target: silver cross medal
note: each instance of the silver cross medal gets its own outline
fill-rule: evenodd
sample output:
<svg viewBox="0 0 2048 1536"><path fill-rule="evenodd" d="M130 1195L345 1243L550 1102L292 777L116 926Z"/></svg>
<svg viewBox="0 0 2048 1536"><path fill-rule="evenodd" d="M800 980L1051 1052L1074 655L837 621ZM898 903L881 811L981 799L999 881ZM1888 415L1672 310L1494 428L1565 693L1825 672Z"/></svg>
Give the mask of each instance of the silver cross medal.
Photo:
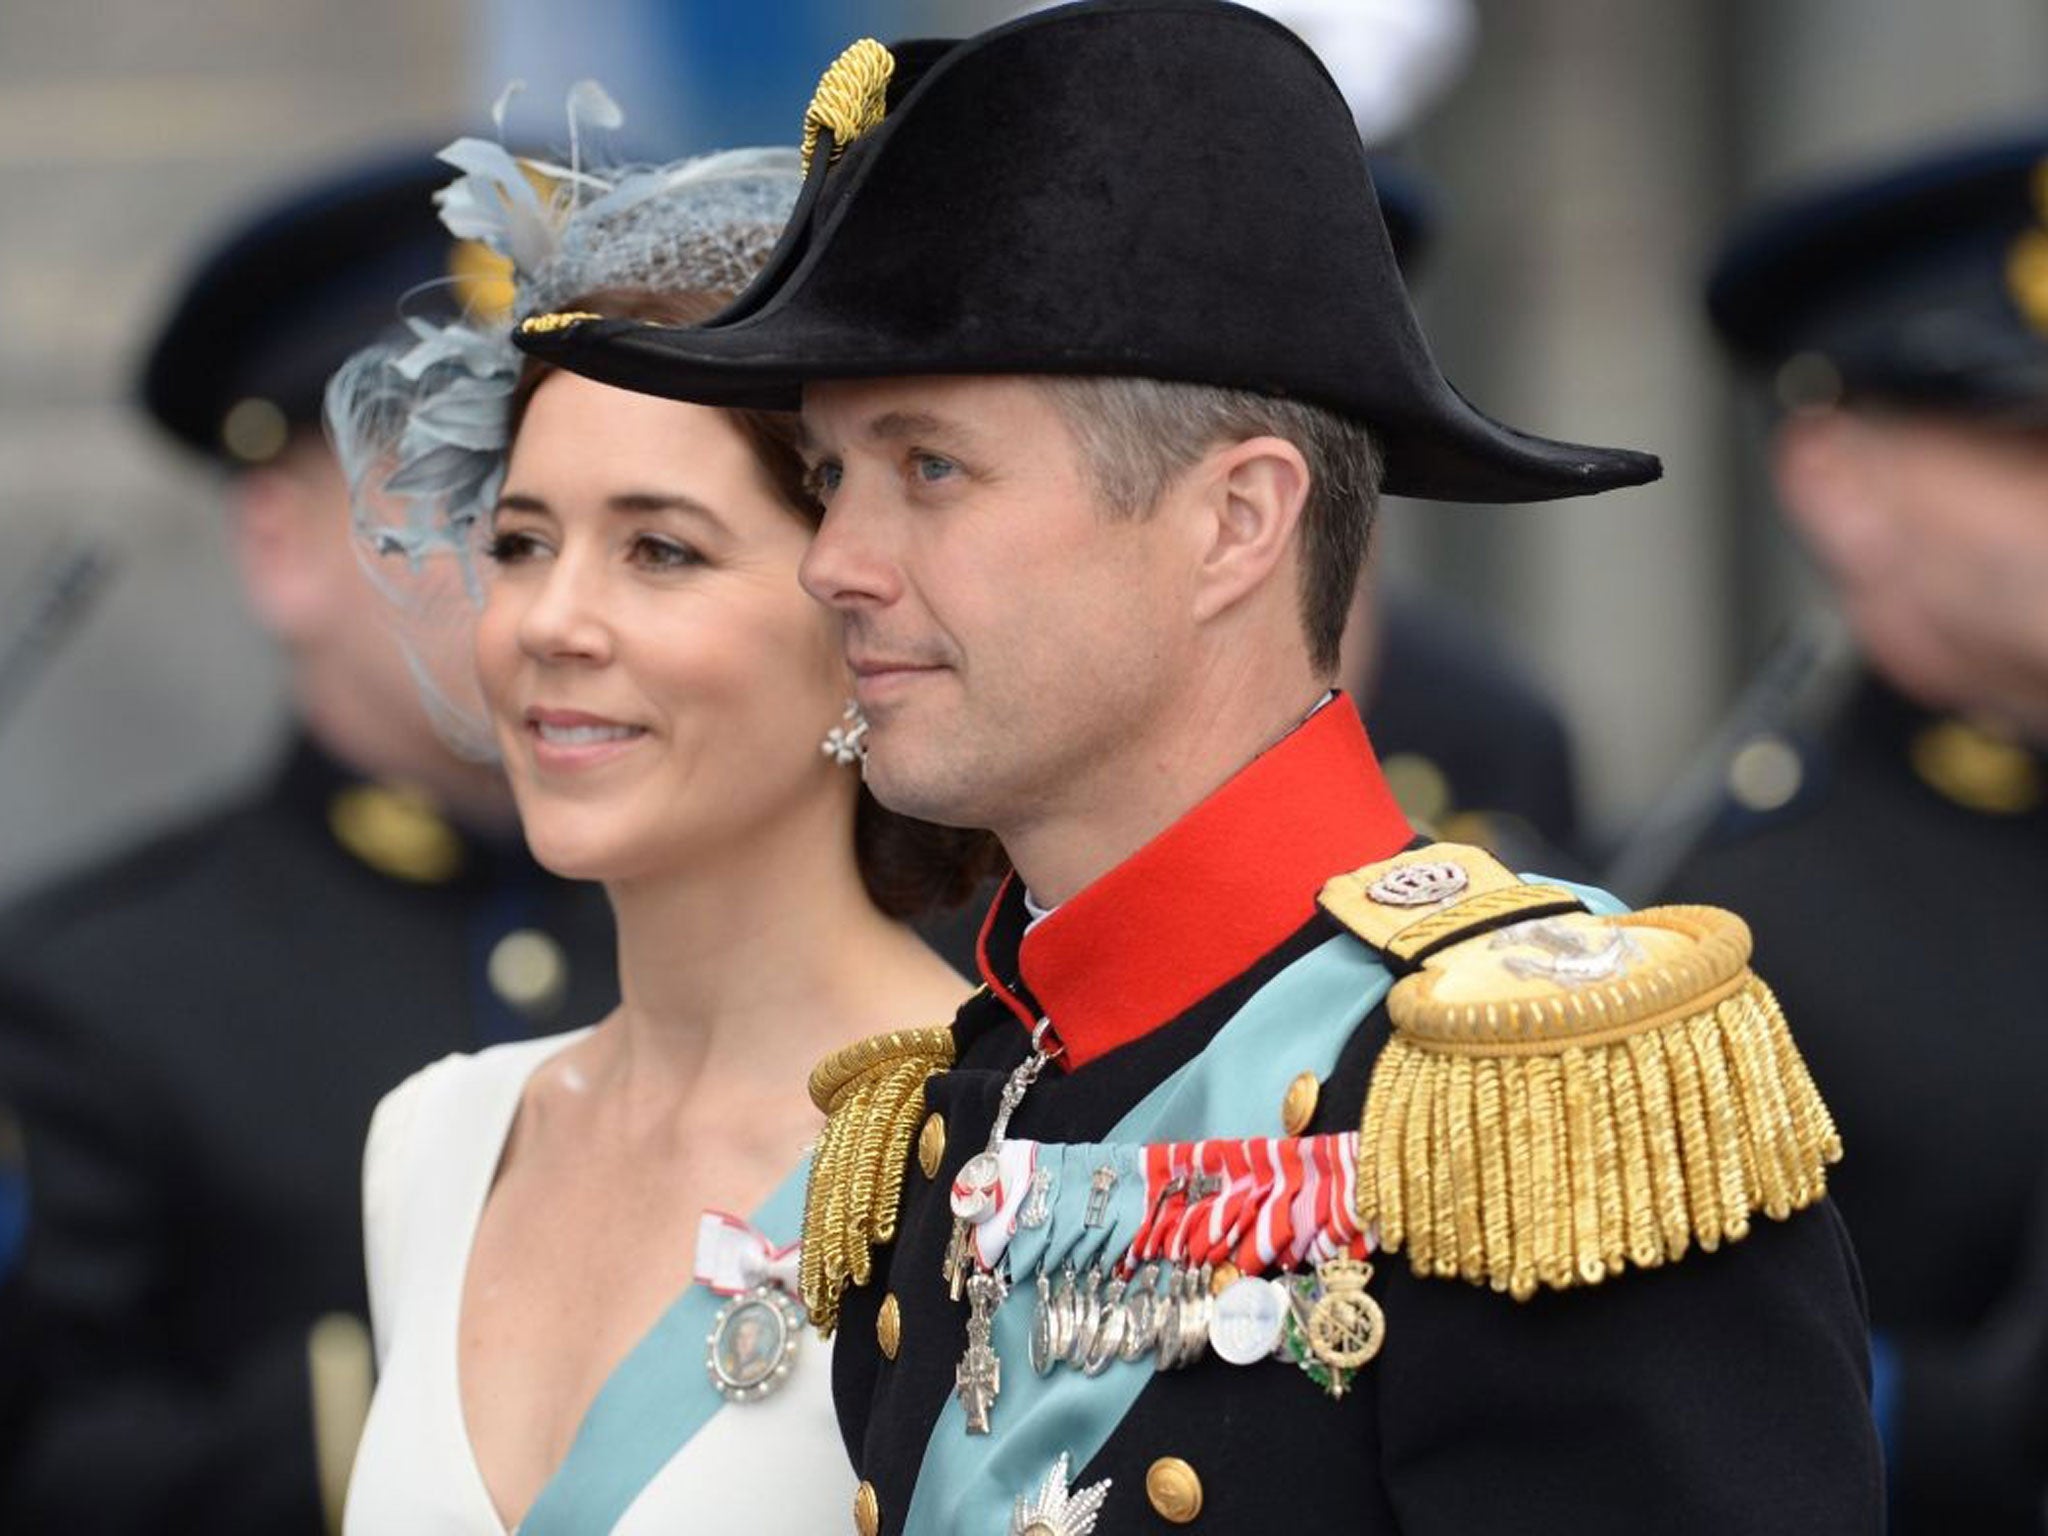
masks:
<svg viewBox="0 0 2048 1536"><path fill-rule="evenodd" d="M989 1413L1001 1388L1001 1361L993 1346L992 1331L994 1315L1007 1295L1008 1284L1000 1275L979 1271L966 1284L971 1310L967 1328L968 1345L956 1370L955 1394L965 1409L967 1433L986 1436L990 1431Z"/></svg>

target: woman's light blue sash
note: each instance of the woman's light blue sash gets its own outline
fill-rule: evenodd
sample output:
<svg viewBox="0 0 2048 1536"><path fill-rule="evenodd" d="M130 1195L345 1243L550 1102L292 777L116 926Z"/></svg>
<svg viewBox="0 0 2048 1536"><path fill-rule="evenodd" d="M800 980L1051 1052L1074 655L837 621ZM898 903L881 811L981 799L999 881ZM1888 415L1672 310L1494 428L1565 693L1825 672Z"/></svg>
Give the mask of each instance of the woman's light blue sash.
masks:
<svg viewBox="0 0 2048 1536"><path fill-rule="evenodd" d="M537 1497L518 1529L517 1536L591 1536L611 1530L645 1487L718 1411L747 1412L745 1405L729 1405L711 1383L706 1364L706 1337L724 1299L701 1284L693 1284L676 1300L606 1380L583 1419L563 1463ZM800 1232L807 1163L800 1165L751 1216L752 1224L779 1246L795 1241ZM839 1455L838 1444L807 1450Z"/></svg>

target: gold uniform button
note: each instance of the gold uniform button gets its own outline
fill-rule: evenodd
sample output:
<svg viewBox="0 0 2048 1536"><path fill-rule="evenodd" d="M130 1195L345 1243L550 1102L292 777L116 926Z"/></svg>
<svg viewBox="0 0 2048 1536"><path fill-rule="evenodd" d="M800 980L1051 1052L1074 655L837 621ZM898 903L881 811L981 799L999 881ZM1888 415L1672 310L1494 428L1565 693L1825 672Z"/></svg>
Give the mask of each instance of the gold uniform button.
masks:
<svg viewBox="0 0 2048 1536"><path fill-rule="evenodd" d="M1732 758L1727 769L1728 791L1743 808L1756 813L1770 813L1790 803L1801 790L1805 769L1797 749L1781 737L1767 734L1748 740Z"/></svg>
<svg viewBox="0 0 2048 1536"><path fill-rule="evenodd" d="M876 1327L878 1344L884 1356L892 1361L897 1358L901 1340L901 1317L899 1301L892 1292L885 1295L878 1313Z"/></svg>
<svg viewBox="0 0 2048 1536"><path fill-rule="evenodd" d="M1173 1524L1189 1524L1199 1516L1204 1501L1200 1478L1189 1463L1179 1457L1164 1457L1153 1462L1146 1474L1146 1495L1153 1508L1163 1519Z"/></svg>
<svg viewBox="0 0 2048 1536"><path fill-rule="evenodd" d="M873 1485L867 1481L862 1481L856 1491L853 1502L853 1512L855 1529L859 1536L877 1536L880 1525L880 1514L877 1496Z"/></svg>
<svg viewBox="0 0 2048 1536"><path fill-rule="evenodd" d="M558 1008L566 995L568 980L568 957L559 942L543 931L521 928L508 933L495 944L487 960L486 973L492 989L503 1001L528 1018L545 1018Z"/></svg>
<svg viewBox="0 0 2048 1536"><path fill-rule="evenodd" d="M944 1118L934 1111L925 1120L918 1136L917 1154L920 1167L927 1179L936 1178L945 1150L946 1136Z"/></svg>
<svg viewBox="0 0 2048 1536"><path fill-rule="evenodd" d="M1281 1109L1283 1130L1287 1136L1298 1136L1303 1134L1314 1118L1319 1101L1320 1083L1314 1073L1304 1072L1293 1079L1285 1092Z"/></svg>

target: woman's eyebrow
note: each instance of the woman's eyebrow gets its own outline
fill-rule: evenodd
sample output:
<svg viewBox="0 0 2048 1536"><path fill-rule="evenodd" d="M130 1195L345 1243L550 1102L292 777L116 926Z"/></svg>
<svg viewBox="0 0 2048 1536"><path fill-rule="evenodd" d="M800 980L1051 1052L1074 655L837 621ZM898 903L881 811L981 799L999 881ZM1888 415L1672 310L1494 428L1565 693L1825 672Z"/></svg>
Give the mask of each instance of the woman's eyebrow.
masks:
<svg viewBox="0 0 2048 1536"><path fill-rule="evenodd" d="M700 519L721 532L729 532L726 523L711 507L693 497L674 493L636 491L615 494L607 498L605 504L610 510L624 514L637 515L674 511Z"/></svg>

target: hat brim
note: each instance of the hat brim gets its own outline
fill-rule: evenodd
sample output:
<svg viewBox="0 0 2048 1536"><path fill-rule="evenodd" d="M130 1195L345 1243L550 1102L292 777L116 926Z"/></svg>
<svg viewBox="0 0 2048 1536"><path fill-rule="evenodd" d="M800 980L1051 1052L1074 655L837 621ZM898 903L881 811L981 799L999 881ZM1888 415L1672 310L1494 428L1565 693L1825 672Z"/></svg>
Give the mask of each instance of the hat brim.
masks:
<svg viewBox="0 0 2048 1536"><path fill-rule="evenodd" d="M1068 355L1041 346L1026 354L971 355L954 346L932 356L912 347L877 349L867 337L821 335L820 328L777 326L771 309L724 326L681 328L615 319L590 320L549 332L521 334L520 346L530 354L598 382L641 393L729 408L795 411L807 383L856 379L978 375L1101 376L1122 373L1167 378L1159 369L1119 368L1079 349ZM1663 471L1654 454L1570 443L1518 431L1484 415L1447 386L1448 404L1406 420L1371 422L1385 457L1384 492L1416 498L1494 504L1567 498L1654 482ZM1230 385L1259 392L1251 381Z"/></svg>

